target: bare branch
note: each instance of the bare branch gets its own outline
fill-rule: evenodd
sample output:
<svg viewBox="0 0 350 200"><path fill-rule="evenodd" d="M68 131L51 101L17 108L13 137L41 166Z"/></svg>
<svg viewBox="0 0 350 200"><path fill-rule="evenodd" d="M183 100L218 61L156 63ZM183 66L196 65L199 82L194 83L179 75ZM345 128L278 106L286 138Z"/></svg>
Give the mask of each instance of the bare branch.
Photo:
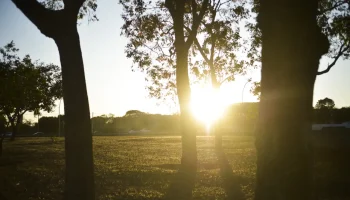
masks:
<svg viewBox="0 0 350 200"><path fill-rule="evenodd" d="M335 55L333 62L330 64L328 66L325 70L318 72L317 71L317 75L321 75L329 72L331 68L335 65L338 60L343 54L345 52L350 48L350 45L347 45L345 48L345 44L346 43L342 44L337 55L336 57Z"/></svg>

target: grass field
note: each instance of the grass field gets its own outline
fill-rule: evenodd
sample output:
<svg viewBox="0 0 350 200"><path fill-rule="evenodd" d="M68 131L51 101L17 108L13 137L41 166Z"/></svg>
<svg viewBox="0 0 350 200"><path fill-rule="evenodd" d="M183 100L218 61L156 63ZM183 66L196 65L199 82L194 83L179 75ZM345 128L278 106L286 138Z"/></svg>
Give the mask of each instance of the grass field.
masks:
<svg viewBox="0 0 350 200"><path fill-rule="evenodd" d="M118 199L133 199L137 200L146 199L166 199L172 191L170 186L176 181L177 171L179 167L181 150L181 137L94 137L94 148L96 191L97 199L101 200ZM64 141L60 139L52 145L50 138L19 138L14 142L5 142L3 156L0 160L0 191L3 197L9 200L62 199L64 180ZM253 195L256 166L254 142L252 137L225 137L223 142L225 157L216 155L214 148L214 142L213 137L198 137L197 144L199 163L195 183L192 194L192 199L204 199L213 200L220 199L239 200L252 199ZM339 178L335 173L331 174L329 162L318 163L316 173L318 177L317 184L320 191L328 187L325 181L334 180L339 181L344 179ZM323 199L344 199L342 198L319 198ZM339 195L338 187L334 192ZM345 186L349 186L348 182L343 182ZM320 196L328 197L324 194Z"/></svg>

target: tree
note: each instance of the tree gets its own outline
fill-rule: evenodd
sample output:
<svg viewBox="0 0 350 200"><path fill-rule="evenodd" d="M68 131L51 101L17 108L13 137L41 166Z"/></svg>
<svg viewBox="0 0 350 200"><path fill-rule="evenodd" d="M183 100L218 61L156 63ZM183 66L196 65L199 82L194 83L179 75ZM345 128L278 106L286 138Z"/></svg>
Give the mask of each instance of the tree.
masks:
<svg viewBox="0 0 350 200"><path fill-rule="evenodd" d="M0 74L1 78L0 97L0 109L6 116L12 128L12 140L14 140L17 133L19 125L22 123L23 116L27 111L39 112L41 109L50 113L55 105L55 101L61 96L61 73L58 66L51 64L46 64L35 61L34 63L28 54L21 61L16 54L17 50L13 41L3 47L0 50L2 56L0 60Z"/></svg>
<svg viewBox="0 0 350 200"><path fill-rule="evenodd" d="M77 25L77 20L95 11L97 7L96 0L77 0L73 1L63 0L50 0L37 2L36 0L12 0L17 7L40 31L44 35L54 40L58 48L62 70L62 78L63 94L65 114L65 147L66 169L65 186L64 199L69 200L78 199L91 200L95 199L92 144L92 137L90 117L89 105L84 72L84 67ZM91 19L97 19L94 14Z"/></svg>
<svg viewBox="0 0 350 200"><path fill-rule="evenodd" d="M194 41L194 47L192 53L192 57L196 56L198 50L203 59L195 62L192 67L193 73L199 78L210 75L211 85L215 93L217 93L221 86L226 81L233 81L236 74L244 74L244 64L243 60L239 62L237 56L243 41L240 35L239 23L248 16L244 1L210 1L208 5L208 9L207 13L204 17L199 28L198 35ZM220 131L215 131L215 145L217 149L221 149L222 145L222 139ZM211 125L213 130L215 130L217 126L216 122ZM196 39L202 37L202 42ZM189 27L184 27L189 31L191 31Z"/></svg>
<svg viewBox="0 0 350 200"><path fill-rule="evenodd" d="M317 75L322 75L328 73L335 65L339 59L349 59L350 53L350 2L342 0L321 0L318 5L317 18L318 25L321 27L323 33L327 36L330 43L330 47L328 53L325 55L333 60L329 63L326 69L318 71ZM252 65L258 66L261 61L261 32L258 26L257 28L255 21L247 24L247 27L251 34L251 47L248 56L250 58ZM258 96L260 95L260 89L259 84L255 84L253 87L254 94ZM259 7L253 6L252 12L257 12ZM253 1L256 6L258 1Z"/></svg>
<svg viewBox="0 0 350 200"><path fill-rule="evenodd" d="M180 120L182 136L182 165L185 170L195 171L197 162L196 141L196 136L193 130L193 118L190 107L191 95L188 60L189 50L196 38L199 26L207 10L208 0L199 1L193 0L189 1L183 0L159 0L154 2L150 1L135 1L119 0L124 9L122 16L125 22L122 28L122 34L129 38L129 42L126 47L126 51L127 57L132 58L134 62L141 71L145 71L151 84L148 88L150 91L151 96L161 97L168 96L169 88L174 88L176 85L176 93L180 107L180 111L181 115ZM185 27L190 27L191 30L186 30Z"/></svg>
<svg viewBox="0 0 350 200"><path fill-rule="evenodd" d="M318 102L316 104L315 108L318 109L333 109L335 106L335 104L333 100L331 99L326 97L326 98L318 100Z"/></svg>
<svg viewBox="0 0 350 200"><path fill-rule="evenodd" d="M262 52L261 89L261 98L259 108L259 117L256 132L257 164L257 180L255 194L255 200L292 199L298 199L303 200L312 199L311 186L312 161L308 147L308 136L311 131L313 93L314 85L321 56L328 52L329 42L317 24L318 0L260 0L256 8L259 12L257 19L258 26L261 31ZM309 42L306 46L305 41Z"/></svg>
<svg viewBox="0 0 350 200"><path fill-rule="evenodd" d="M318 101L315 106L316 110L315 112L316 112L317 121L319 121L322 123L330 123L334 120L333 117L334 112L335 104L333 100L326 97L326 98L318 100Z"/></svg>

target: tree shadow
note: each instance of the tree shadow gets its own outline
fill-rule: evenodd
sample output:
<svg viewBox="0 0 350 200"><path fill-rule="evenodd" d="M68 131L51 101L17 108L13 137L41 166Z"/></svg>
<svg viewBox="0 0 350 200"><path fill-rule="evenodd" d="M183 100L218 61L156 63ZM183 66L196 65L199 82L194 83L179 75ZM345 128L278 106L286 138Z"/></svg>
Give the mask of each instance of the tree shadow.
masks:
<svg viewBox="0 0 350 200"><path fill-rule="evenodd" d="M164 197L164 200L188 200L192 199L192 192L194 188L195 184L196 174L196 169L192 170L186 169L182 166L180 166L178 171L174 177L173 178L168 189L168 191Z"/></svg>
<svg viewBox="0 0 350 200"><path fill-rule="evenodd" d="M226 192L228 200L246 200L245 195L242 191L241 189L241 185L244 184L248 183L248 180L240 176L236 175L232 172L232 168L228 161L226 156L222 149L216 149L215 153L216 152L220 169L220 174L223 181L223 187Z"/></svg>

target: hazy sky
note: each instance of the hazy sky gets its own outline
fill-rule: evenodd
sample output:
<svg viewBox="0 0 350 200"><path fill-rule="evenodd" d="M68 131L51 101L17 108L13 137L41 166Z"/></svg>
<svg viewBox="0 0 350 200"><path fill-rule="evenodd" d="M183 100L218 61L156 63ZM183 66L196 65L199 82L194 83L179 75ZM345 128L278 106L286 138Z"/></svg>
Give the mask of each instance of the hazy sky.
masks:
<svg viewBox="0 0 350 200"><path fill-rule="evenodd" d="M117 4L117 0L99 0L97 14L99 21L88 24L87 22L82 23L79 27L80 38L84 61L86 78L91 112L95 115L112 113L118 115L123 115L127 110L134 109L155 113L165 113L170 111L166 106L157 106L155 101L147 98L147 92L144 87L144 76L140 73L131 72L131 60L127 59L124 53L124 49L127 39L120 35L120 28L123 22L121 18L121 6ZM18 10L10 0L0 0L0 46L2 47L13 39L20 51L20 55L30 54L33 59L39 59L47 63L60 64L58 50L53 40L42 35L38 29ZM314 102L321 98L328 97L333 99L338 107L345 106L350 106L350 95L349 91L350 83L350 61L339 61L335 67L327 74L318 77L316 82L314 98ZM229 102L240 102L242 97L242 89L246 79L243 77L238 79L236 83L225 85L226 91L232 91L229 96ZM249 92L249 84L244 92L244 101L254 101L255 99ZM323 59L321 64L324 68L327 63L327 59ZM255 74L255 78L259 79L259 74ZM58 109L52 114L57 115Z"/></svg>

